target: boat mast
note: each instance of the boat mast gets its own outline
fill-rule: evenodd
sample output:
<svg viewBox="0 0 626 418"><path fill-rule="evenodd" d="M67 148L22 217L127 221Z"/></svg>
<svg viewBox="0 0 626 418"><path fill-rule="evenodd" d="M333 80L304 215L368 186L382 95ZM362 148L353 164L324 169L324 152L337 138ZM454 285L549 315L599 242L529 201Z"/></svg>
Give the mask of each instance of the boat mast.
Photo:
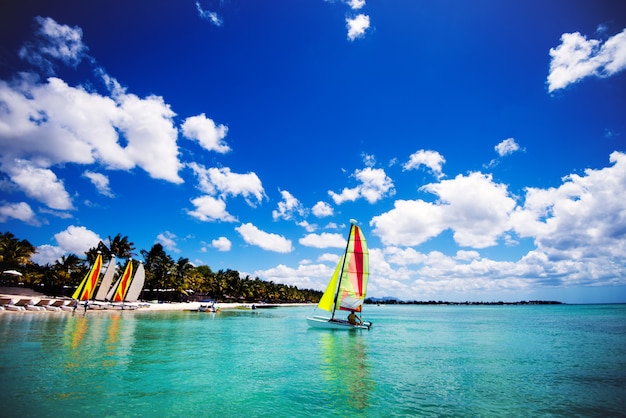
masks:
<svg viewBox="0 0 626 418"><path fill-rule="evenodd" d="M353 228L355 227L356 221L352 219L350 219L351 225L346 246L344 253L342 265L341 270L339 277L337 281L337 287L335 290L335 294L331 316L331 320L334 319L336 308L341 282L341 278L343 277L343 272L346 265L346 259L348 251L350 244L350 238L352 235Z"/></svg>

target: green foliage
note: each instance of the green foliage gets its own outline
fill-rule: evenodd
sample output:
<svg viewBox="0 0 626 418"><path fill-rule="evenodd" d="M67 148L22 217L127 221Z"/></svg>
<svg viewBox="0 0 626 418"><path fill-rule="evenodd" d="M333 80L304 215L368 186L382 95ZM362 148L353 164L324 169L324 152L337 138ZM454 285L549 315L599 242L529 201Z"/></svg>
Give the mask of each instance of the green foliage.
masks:
<svg viewBox="0 0 626 418"><path fill-rule="evenodd" d="M242 277L238 271L229 269L215 272L208 266L193 266L187 258L180 257L177 261L166 253L162 245L157 243L149 250L140 250L146 274L146 282L143 293L143 299L174 300L191 300L214 299L218 301L245 302L292 303L318 302L323 292L307 289L302 290L293 286L264 281L258 278ZM27 240L18 240L11 232L0 234L0 263L2 270L15 269L23 273L19 280L25 284L45 291L51 295L62 294L64 288L72 288L79 284L100 251L106 262L113 255L122 259L131 257L134 253L135 248L133 243L119 233L113 238L109 237L109 249L101 242L98 246L90 249L85 254L86 258L82 259L73 254L64 255L52 265L40 266L29 260L36 250Z"/></svg>

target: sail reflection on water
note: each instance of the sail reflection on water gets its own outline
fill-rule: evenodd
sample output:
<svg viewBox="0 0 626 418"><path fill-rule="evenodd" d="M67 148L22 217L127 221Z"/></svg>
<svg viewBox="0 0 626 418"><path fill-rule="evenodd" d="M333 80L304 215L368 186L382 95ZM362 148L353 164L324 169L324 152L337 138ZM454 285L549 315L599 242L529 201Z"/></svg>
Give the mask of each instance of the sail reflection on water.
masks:
<svg viewBox="0 0 626 418"><path fill-rule="evenodd" d="M363 410L370 406L371 394L374 389L374 381L370 376L370 363L367 356L367 342L361 333L351 333L347 334L331 332L319 333L319 343L321 351L322 380L327 383L325 391L336 399L358 410Z"/></svg>
<svg viewBox="0 0 626 418"><path fill-rule="evenodd" d="M65 371L69 373L80 373L87 372L93 368L95 372L111 368L123 370L129 361L131 349L134 343L135 319L132 315L125 316L119 312L113 312L109 314L88 315L78 314L67 317L64 338L64 346L66 353Z"/></svg>

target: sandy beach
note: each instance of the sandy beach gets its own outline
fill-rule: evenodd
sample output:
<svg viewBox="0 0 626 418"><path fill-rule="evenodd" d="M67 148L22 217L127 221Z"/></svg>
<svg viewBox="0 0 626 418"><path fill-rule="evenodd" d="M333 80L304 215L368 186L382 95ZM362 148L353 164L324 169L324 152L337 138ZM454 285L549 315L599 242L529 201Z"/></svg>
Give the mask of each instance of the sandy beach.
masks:
<svg viewBox="0 0 626 418"><path fill-rule="evenodd" d="M13 305L27 305L36 306L41 303L50 305L55 301L66 301L68 304L72 299L59 297L51 297L27 288L15 287L0 287L0 306ZM166 302L162 303L146 301L139 302L143 306L134 310L138 312L163 311L198 311L201 305L207 306L208 302L192 302L172 303ZM219 309L245 309L262 308L264 304L244 303L215 303ZM55 312L50 310L37 310L14 311L6 309L0 312L13 313L20 313ZM305 306L310 304L269 304L267 307ZM93 309L93 312L105 312L116 309ZM136 305L136 303L130 305Z"/></svg>

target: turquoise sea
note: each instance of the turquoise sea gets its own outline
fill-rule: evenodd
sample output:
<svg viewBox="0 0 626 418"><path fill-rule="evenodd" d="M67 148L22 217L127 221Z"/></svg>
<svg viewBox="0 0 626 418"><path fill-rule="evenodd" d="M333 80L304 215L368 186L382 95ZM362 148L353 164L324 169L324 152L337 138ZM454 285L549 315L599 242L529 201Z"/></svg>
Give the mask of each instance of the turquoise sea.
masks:
<svg viewBox="0 0 626 418"><path fill-rule="evenodd" d="M626 305L486 306L367 306L364 317L375 323L370 331L338 331L309 328L305 320L313 307L283 307L272 309L222 311L216 314L185 312L152 312L0 313L0 415L4 417L210 417L346 417L353 416L376 417L453 416L485 417L588 416L626 416Z"/></svg>

